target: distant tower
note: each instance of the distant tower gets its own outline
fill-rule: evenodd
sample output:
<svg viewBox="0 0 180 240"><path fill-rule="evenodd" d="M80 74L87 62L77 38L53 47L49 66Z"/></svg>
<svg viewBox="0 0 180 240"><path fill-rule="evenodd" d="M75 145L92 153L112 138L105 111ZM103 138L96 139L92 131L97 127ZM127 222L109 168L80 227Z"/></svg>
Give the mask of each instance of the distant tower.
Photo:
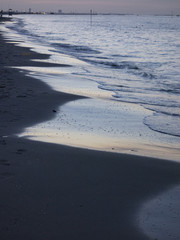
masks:
<svg viewBox="0 0 180 240"><path fill-rule="evenodd" d="M29 8L29 13L32 13L31 8Z"/></svg>
<svg viewBox="0 0 180 240"><path fill-rule="evenodd" d="M60 10L62 9L58 10L58 14L62 14L62 10Z"/></svg>

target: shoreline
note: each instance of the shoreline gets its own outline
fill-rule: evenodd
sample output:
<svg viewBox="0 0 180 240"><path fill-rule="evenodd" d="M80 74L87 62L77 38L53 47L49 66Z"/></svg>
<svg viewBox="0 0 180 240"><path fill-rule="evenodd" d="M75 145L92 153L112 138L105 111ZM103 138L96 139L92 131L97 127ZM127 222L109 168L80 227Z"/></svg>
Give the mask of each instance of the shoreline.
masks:
<svg viewBox="0 0 180 240"><path fill-rule="evenodd" d="M22 71L12 68L6 68L7 65L25 66L31 64L37 65L44 63L33 62L29 59L45 58L49 56L35 53L26 48L18 47L4 41L0 36L1 55L0 64L1 77L0 88L0 115L1 119L0 132L0 181L1 187L0 214L0 236L1 240L32 239L36 240L51 239L57 240L94 239L119 239L130 240L134 239L143 240L149 239L136 225L136 212L143 202L180 183L180 167L179 163L137 156L97 151L70 147L48 143L37 142L12 136L13 134L21 132L25 127L53 118L57 107L61 104L78 99L78 96L57 92L41 81L25 76Z"/></svg>
<svg viewBox="0 0 180 240"><path fill-rule="evenodd" d="M158 136L151 130L147 129L142 120L147 114L141 107L133 106L132 104L118 103L117 105L112 101L93 98L88 98L69 102L59 108L54 119L26 128L23 133L18 135L20 137L24 137L31 140L46 142L88 149L128 154L177 161L178 163L180 151L177 144L168 144L162 141L158 141ZM134 109L136 109L135 114L133 114ZM129 121L129 119L133 119L135 121Z"/></svg>
<svg viewBox="0 0 180 240"><path fill-rule="evenodd" d="M52 89L48 85L37 79L35 79L25 75L22 71L12 67L23 66L36 66L51 67L55 66L62 67L65 65L42 62L36 62L30 60L37 59L48 59L49 55L45 54L39 54L32 51L28 48L16 46L11 43L5 43L5 40L1 37L0 41L2 58L0 59L1 81L0 89L1 97L1 113L3 113L2 122L4 119L4 125L0 126L1 136L6 135L22 132L25 127L34 125L40 122L46 121L53 118L55 114L55 109L59 106L67 102L82 98L81 96L77 96L72 94L68 94L56 91Z"/></svg>
<svg viewBox="0 0 180 240"><path fill-rule="evenodd" d="M38 43L24 44L22 38L17 46L33 49L34 61L36 61L35 56L35 52L42 53L43 60L37 60L37 64L31 61L25 65L23 61L19 68L28 76L35 78L46 84L56 91L86 97L77 101L70 101L55 109L56 113L53 119L48 119L29 127L26 127L22 133L17 136L22 137L26 137L32 140L54 143L83 148L103 151L107 151L137 155L169 160L178 161L180 152L177 137L160 133L151 129L144 123L145 119L151 118L155 112L144 108L142 105L111 100L111 94L107 91L100 90L96 82L84 78L82 74L76 76L73 72L79 72L85 63L80 61L76 66L76 59L70 57L59 53L55 53L46 47L41 47ZM9 40L13 43L15 37L10 34L5 35L11 39ZM30 55L25 50L23 55ZM50 57L47 60L47 53Z"/></svg>

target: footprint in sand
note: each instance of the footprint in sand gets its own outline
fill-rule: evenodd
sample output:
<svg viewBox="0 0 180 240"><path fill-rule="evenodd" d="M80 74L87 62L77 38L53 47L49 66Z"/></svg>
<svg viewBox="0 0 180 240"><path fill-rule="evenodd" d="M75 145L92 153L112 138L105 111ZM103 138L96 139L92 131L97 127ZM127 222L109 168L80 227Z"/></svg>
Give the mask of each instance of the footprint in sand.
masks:
<svg viewBox="0 0 180 240"><path fill-rule="evenodd" d="M4 180L5 179L13 176L13 174L8 171L7 172L7 168L5 168L10 166L10 162L8 160L4 159L0 159L0 165L4 167L1 167L0 170L0 180Z"/></svg>
<svg viewBox="0 0 180 240"><path fill-rule="evenodd" d="M18 149L16 152L16 154L21 154L27 151L25 150L27 149Z"/></svg>
<svg viewBox="0 0 180 240"><path fill-rule="evenodd" d="M0 165L6 166L10 166L10 165L9 161L4 159L0 159Z"/></svg>

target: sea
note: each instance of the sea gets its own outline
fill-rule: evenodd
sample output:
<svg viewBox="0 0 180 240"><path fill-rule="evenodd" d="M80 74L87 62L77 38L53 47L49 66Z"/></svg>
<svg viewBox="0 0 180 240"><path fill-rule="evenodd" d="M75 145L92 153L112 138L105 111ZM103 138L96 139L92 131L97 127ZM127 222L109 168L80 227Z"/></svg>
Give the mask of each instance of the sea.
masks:
<svg viewBox="0 0 180 240"><path fill-rule="evenodd" d="M40 53L48 53L51 57L47 61L62 64L62 67L39 68L33 66L19 69L28 71L28 75L40 79L59 91L80 95L88 98L67 103L58 109L55 119L26 129L23 135L32 139L76 146L152 156L180 160L180 38L180 17L176 16L110 15L42 15L27 14L29 15L15 15L12 22L5 24L1 29L9 40L19 45L27 46Z"/></svg>

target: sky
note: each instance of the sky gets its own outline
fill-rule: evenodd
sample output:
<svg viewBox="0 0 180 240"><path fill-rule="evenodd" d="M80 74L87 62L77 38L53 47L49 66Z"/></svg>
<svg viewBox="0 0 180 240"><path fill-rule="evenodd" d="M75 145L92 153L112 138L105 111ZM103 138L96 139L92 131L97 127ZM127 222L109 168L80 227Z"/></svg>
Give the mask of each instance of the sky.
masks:
<svg viewBox="0 0 180 240"><path fill-rule="evenodd" d="M89 12L91 8L94 12L101 13L146 13L175 14L180 14L180 0L0 0L0 9L6 10L12 8L13 10L26 11L30 8L34 11L53 11L57 12L60 8L64 12L74 12L78 13L83 12Z"/></svg>

